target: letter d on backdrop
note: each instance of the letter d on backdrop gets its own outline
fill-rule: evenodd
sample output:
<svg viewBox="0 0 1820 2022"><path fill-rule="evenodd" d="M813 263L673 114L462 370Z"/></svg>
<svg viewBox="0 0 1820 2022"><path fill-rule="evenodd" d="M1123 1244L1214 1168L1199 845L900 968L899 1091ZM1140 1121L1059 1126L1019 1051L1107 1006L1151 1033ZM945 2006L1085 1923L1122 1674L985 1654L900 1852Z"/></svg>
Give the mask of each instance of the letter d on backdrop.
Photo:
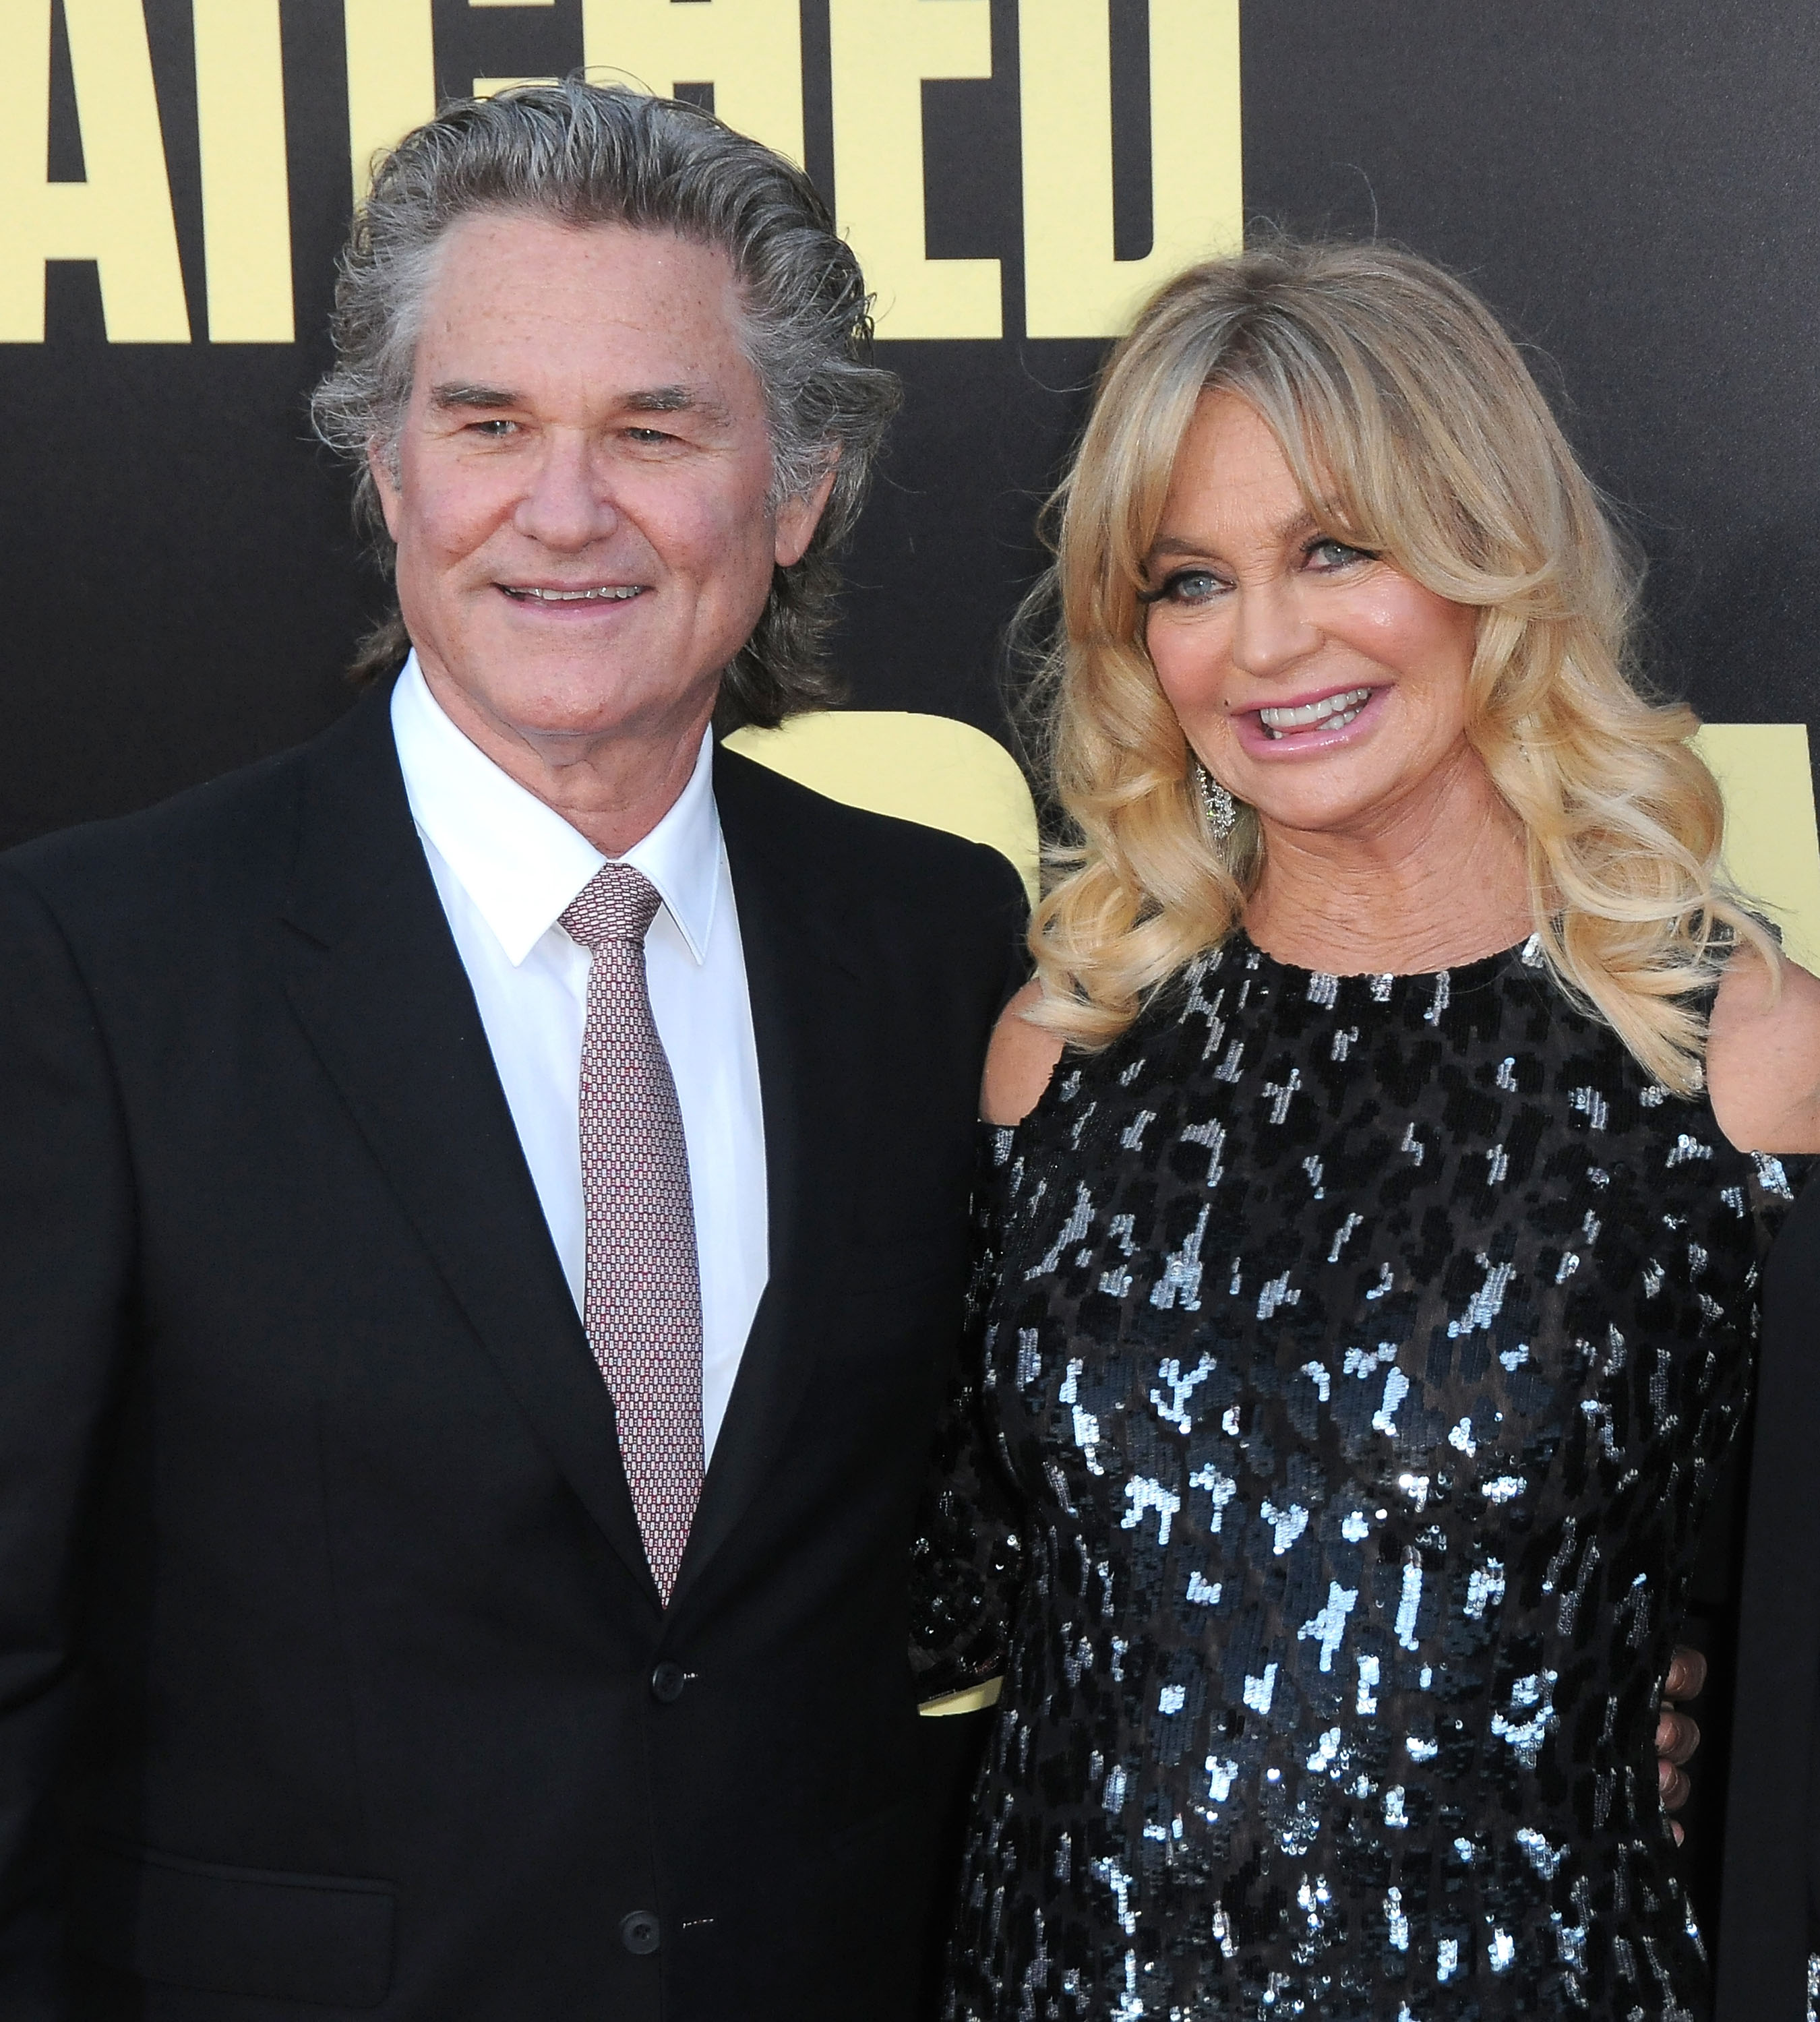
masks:
<svg viewBox="0 0 1820 2022"><path fill-rule="evenodd" d="M693 0L676 5L670 0L583 0L583 60L594 82L608 82L601 71L619 71L660 95L671 95L681 84L709 84L714 87L714 109L722 120L800 164L804 156L800 0Z"/></svg>
<svg viewBox="0 0 1820 2022"><path fill-rule="evenodd" d="M1243 235L1239 0L1150 0L1149 12L1153 237L1147 257L1123 262L1114 258L1110 35L1109 0L1021 0L1019 12L1027 330L1029 338L1091 338L1120 334L1143 297L1178 269L1195 261L1239 250Z"/></svg>
<svg viewBox="0 0 1820 2022"><path fill-rule="evenodd" d="M0 125L0 341L42 343L45 332L45 263L49 260L95 261L98 269L106 332L110 342L188 342L191 337L144 16L139 0L64 0L86 179L78 183L48 181L52 0L0 0L0 48L6 51L12 82Z"/></svg>
<svg viewBox="0 0 1820 2022"><path fill-rule="evenodd" d="M922 93L926 79L989 78L992 71L991 17L987 0L830 0L835 192L839 221L877 293L879 334L888 339L998 339L1002 334L1000 266L996 259L931 259L927 257Z"/></svg>

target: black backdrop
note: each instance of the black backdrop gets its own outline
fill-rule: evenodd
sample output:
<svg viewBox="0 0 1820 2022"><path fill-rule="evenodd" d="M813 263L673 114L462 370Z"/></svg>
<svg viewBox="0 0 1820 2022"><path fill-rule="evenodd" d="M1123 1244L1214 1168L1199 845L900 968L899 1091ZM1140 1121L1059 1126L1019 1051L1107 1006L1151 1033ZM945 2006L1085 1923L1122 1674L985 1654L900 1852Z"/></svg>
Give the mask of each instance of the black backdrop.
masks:
<svg viewBox="0 0 1820 2022"><path fill-rule="evenodd" d="M1820 390L1815 364L1820 324L1820 16L1807 0L1632 0L1604 8L1553 0L1367 0L1343 9L1250 0L1241 14L1246 213L1296 228L1380 232L1447 261L1474 279L1529 342L1596 476L1627 509L1651 557L1650 601L1661 673L1715 720L1801 721L1813 714L1807 642L1820 612ZM347 531L342 478L306 439L303 394L323 363L331 261L349 203L338 7L331 0L285 0L283 20L298 345L108 345L92 264L50 265L46 343L0 346L0 584L5 712L0 750L0 842L141 804L311 733L345 702L338 670L377 596ZM1007 341L886 344L909 396L884 476L856 546L839 654L858 705L928 710L1000 729L996 642L1036 562L1031 517L1078 418L1097 344ZM1021 328L1015 0L992 0L994 77L925 85L930 254L1003 260L1009 332ZM580 2L484 9L437 0L437 68L446 89L480 75L563 69L580 60ZM186 286L199 329L203 290L188 0L149 0L147 9ZM1120 235L1140 250L1146 232L1144 0L1113 0ZM802 0L809 167L831 183L826 0ZM54 57L51 173L80 175L80 144L62 34Z"/></svg>
<svg viewBox="0 0 1820 2022"><path fill-rule="evenodd" d="M1810 722L1809 640L1820 617L1820 393L1814 360L1820 325L1820 13L1809 1L1360 0L1345 8L1246 0L1241 20L1245 214L1293 228L1383 234L1438 257L1471 277L1526 341L1597 477L1624 509L1647 550L1656 670L1716 721ZM336 0L283 0L282 16L298 343L294 345L108 344L92 264L49 265L45 342L0 345L1 843L142 804L312 733L348 699L338 670L378 599L348 531L344 478L306 437L304 394L323 363L332 261L349 205L346 98ZM1016 0L992 0L992 78L924 84L929 254L1003 261L1006 341L886 344L908 403L854 552L838 653L858 706L926 710L1003 731L996 666L1004 621L1038 562L1031 519L1080 417L1098 343L1022 341ZM435 0L437 80L452 93L477 76L566 71L582 60L581 0L514 7ZM154 67L191 321L202 330L205 291L190 0L146 0ZM1111 0L1116 219L1121 254L1141 254L1149 234L1146 0ZM808 165L825 188L833 179L828 0L802 0ZM54 0L49 175L79 181L85 167L60 0ZM1709 1861L1716 1820L1694 1834Z"/></svg>

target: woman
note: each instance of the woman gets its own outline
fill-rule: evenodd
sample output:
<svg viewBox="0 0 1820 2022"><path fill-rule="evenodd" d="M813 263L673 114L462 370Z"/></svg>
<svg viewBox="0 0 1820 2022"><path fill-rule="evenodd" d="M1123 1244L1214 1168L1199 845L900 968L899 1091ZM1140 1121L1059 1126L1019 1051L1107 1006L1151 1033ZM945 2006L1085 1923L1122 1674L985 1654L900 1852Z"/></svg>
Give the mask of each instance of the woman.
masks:
<svg viewBox="0 0 1820 2022"><path fill-rule="evenodd" d="M1016 1500L1023 1583L968 1856L948 2009L953 2017L1681 2016L1702 2006L1706 1975L1658 1796L1651 1739L1702 1509L1745 1403L1758 1249L1788 1187L1775 1155L1820 1149L1820 984L1789 963L1718 874L1722 808L1682 710L1646 702L1626 678L1630 585L1599 505L1510 341L1469 292L1422 261L1380 249L1280 246L1191 271L1162 290L1111 359L1061 506L1051 754L1056 794L1079 837L1032 929L1039 976L1001 1022L985 1077L995 1143L998 1280L985 1316L980 1407ZM984 1640L963 1606L950 1641Z"/></svg>

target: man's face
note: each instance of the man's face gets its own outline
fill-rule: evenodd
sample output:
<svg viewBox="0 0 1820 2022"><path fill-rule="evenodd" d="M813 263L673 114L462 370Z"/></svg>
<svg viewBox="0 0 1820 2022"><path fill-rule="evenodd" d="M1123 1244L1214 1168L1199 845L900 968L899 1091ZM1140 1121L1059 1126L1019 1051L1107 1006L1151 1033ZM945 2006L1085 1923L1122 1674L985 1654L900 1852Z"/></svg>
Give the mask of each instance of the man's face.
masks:
<svg viewBox="0 0 1820 2022"><path fill-rule="evenodd" d="M794 563L806 547L826 493L772 509L770 447L760 385L739 343L740 308L731 264L719 250L614 225L572 228L525 213L467 217L445 235L428 289L395 474L378 455L372 463L394 542L401 610L429 685L458 721L530 744L557 762L583 757L604 739L678 736L707 721L720 672L747 638L766 602L774 564Z"/></svg>

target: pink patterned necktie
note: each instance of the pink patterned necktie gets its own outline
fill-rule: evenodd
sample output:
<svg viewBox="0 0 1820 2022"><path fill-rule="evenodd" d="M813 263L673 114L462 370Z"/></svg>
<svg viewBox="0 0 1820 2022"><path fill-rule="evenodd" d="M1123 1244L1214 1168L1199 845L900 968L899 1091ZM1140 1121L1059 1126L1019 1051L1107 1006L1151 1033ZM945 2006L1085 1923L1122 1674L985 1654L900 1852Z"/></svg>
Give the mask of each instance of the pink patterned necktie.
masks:
<svg viewBox="0 0 1820 2022"><path fill-rule="evenodd" d="M590 1346L614 1401L620 1450L646 1553L660 1594L668 1604L700 1492L704 1474L701 1313L696 1234L685 1133L674 1079L651 1013L643 940L661 902L655 889L631 866L607 863L561 916L562 927L591 954L580 1072L579 1137L586 1217L585 1325Z"/></svg>

